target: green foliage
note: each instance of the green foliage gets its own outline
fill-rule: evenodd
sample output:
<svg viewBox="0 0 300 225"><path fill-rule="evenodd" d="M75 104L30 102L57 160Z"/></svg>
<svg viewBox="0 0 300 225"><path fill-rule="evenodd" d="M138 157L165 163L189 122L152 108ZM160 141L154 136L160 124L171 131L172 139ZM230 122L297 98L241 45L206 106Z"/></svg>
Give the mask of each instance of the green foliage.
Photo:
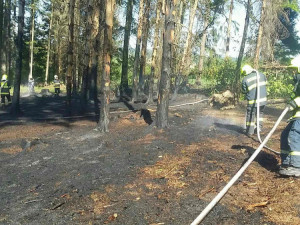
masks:
<svg viewBox="0 0 300 225"><path fill-rule="evenodd" d="M230 59L224 59L215 57L211 57L206 60L204 70L201 76L201 88L210 90L210 93L218 93L226 91L224 90L229 90L236 94L235 81L235 73L236 63ZM290 70L283 70L270 69L262 71L266 76L268 83L267 87L268 91L268 98L272 99L279 98L289 98L293 96L293 90L294 86L293 77ZM189 77L189 82L193 82L193 72Z"/></svg>
<svg viewBox="0 0 300 225"><path fill-rule="evenodd" d="M293 94L294 83L293 82L293 77L290 72L290 71L285 70L279 71L270 70L264 72L267 77L268 83L267 87L268 93L268 98L274 99L277 98L290 98Z"/></svg>
<svg viewBox="0 0 300 225"><path fill-rule="evenodd" d="M206 61L202 76L202 80L206 82L205 83L209 85L212 90L212 92L221 92L229 89L230 90L234 92L235 72L235 62L230 59L224 59L216 57L211 57Z"/></svg>

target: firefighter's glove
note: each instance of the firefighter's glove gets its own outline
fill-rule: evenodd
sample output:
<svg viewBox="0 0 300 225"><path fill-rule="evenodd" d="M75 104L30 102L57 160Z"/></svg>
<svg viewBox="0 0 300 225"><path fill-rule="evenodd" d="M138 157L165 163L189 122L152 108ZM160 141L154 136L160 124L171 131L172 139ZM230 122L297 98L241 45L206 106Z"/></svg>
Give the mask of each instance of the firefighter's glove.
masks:
<svg viewBox="0 0 300 225"><path fill-rule="evenodd" d="M287 107L289 108L289 112L290 111L294 110L297 106L295 102L293 100L291 101L287 104Z"/></svg>
<svg viewBox="0 0 300 225"><path fill-rule="evenodd" d="M290 110L293 110L299 107L300 105L300 97L298 97L294 99L288 103L288 106Z"/></svg>

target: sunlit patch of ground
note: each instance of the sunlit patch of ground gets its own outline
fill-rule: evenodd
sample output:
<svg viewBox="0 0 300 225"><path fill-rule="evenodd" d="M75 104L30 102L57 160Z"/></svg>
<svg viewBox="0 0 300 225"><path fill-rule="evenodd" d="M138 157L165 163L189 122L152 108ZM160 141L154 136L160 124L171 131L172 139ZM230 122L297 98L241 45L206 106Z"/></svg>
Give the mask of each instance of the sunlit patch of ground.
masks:
<svg viewBox="0 0 300 225"><path fill-rule="evenodd" d="M13 145L15 146L13 146L6 148L1 149L0 151L3 153L14 155L21 152L22 150L23 149L19 146Z"/></svg>

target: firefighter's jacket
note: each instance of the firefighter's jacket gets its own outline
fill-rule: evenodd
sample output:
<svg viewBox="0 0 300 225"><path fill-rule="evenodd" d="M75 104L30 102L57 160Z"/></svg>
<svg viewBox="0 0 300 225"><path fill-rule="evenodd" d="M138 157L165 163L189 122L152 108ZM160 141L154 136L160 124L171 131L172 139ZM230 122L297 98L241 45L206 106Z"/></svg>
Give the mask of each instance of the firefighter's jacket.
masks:
<svg viewBox="0 0 300 225"><path fill-rule="evenodd" d="M293 115L290 119L290 121L288 125L283 131L281 135L281 157L282 165L291 166L295 167L300 168L300 96L299 96L295 98L289 103L294 109L293 111Z"/></svg>
<svg viewBox="0 0 300 225"><path fill-rule="evenodd" d="M295 109L293 111L293 116L289 119L292 120L300 119L300 96L297 97L292 100L292 103Z"/></svg>
<svg viewBox="0 0 300 225"><path fill-rule="evenodd" d="M54 83L54 87L56 88L60 88L60 80L56 79L52 82Z"/></svg>
<svg viewBox="0 0 300 225"><path fill-rule="evenodd" d="M9 81L6 81L2 80L0 84L0 87L1 95L6 95L10 94L10 91L11 87Z"/></svg>
<svg viewBox="0 0 300 225"><path fill-rule="evenodd" d="M247 75L242 81L242 91L245 95L247 102L248 100L248 105L251 105L256 106L257 100L257 76L256 72L253 71L253 72ZM260 90L259 103L260 106L266 105L267 101L267 90L266 86L267 82L265 74L259 73L259 86Z"/></svg>

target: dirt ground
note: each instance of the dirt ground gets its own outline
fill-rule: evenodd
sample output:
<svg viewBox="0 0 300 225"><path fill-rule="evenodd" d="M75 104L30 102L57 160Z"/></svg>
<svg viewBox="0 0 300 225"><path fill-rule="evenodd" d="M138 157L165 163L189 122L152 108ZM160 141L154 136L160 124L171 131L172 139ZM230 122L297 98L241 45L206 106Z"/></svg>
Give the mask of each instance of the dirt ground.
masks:
<svg viewBox="0 0 300 225"><path fill-rule="evenodd" d="M246 110L243 106L224 111L211 108L206 102L170 108L169 128L163 130L157 129L152 121L155 121L155 105L151 106L146 110L128 111L124 104L118 103L112 104L110 132L103 134L94 129L97 124L91 108L83 118L76 109L67 117L64 111L64 98L42 97L22 98L21 104L24 114L18 118L12 118L8 108L0 111L0 224L76 224L163 225L175 225L190 224L227 183L259 145L255 138L249 138L242 133ZM280 161L279 157L267 150L263 150L242 176L208 215L201 224L254 224L300 224L300 193L298 193L300 183L298 179L279 177L276 172ZM281 112L283 105L269 105L266 110L265 134L270 130ZM186 94L179 97L172 105L198 101L206 97L194 94ZM283 121L267 145L278 151L280 134L287 123ZM134 107L141 108L142 104Z"/></svg>

